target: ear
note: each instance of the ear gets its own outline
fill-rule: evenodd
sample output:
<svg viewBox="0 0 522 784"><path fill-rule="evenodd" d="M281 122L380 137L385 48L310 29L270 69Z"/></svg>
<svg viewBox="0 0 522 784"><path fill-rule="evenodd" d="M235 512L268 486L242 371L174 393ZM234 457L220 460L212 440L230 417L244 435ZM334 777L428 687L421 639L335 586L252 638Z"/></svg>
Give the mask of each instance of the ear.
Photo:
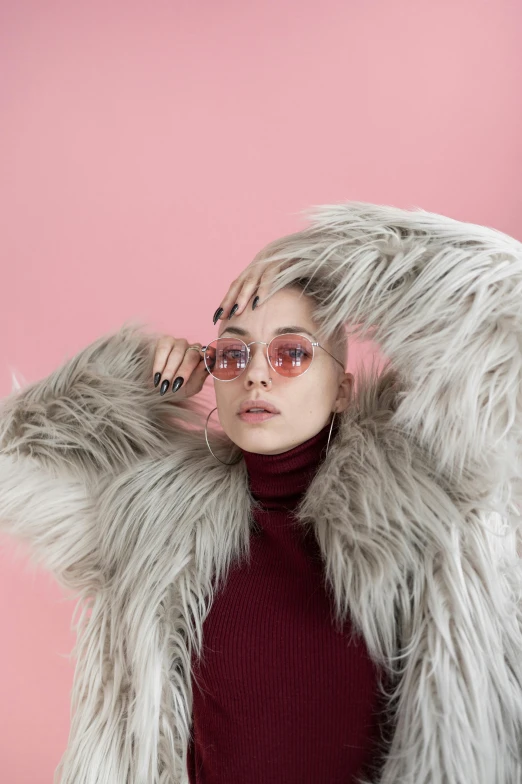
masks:
<svg viewBox="0 0 522 784"><path fill-rule="evenodd" d="M352 398L355 378L352 373L344 373L338 389L338 395L336 401L336 412L340 413L345 410L350 404Z"/></svg>

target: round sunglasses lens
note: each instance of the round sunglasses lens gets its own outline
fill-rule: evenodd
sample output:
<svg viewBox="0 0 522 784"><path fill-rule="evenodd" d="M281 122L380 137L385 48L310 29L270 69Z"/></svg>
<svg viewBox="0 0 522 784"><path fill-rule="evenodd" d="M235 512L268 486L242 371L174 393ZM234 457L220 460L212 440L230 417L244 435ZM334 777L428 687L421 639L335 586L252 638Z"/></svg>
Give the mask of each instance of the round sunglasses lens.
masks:
<svg viewBox="0 0 522 784"><path fill-rule="evenodd" d="M310 341L306 338L302 336L286 335L282 335L273 339L270 345L270 362L277 372L284 376L292 377L300 375L306 371L312 362L313 354L313 347Z"/></svg>
<svg viewBox="0 0 522 784"><path fill-rule="evenodd" d="M226 381L231 380L239 376L246 366L247 360L247 350L245 345L242 341L230 338L220 338L211 342L207 347L205 351L205 362L212 375L217 379Z"/></svg>

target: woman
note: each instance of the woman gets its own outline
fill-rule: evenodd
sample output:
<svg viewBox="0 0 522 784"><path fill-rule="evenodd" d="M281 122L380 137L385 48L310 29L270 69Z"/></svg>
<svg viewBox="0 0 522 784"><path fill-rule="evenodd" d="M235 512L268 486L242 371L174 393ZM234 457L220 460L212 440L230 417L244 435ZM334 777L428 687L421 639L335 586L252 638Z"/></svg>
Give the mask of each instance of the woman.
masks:
<svg viewBox="0 0 522 784"><path fill-rule="evenodd" d="M201 355L213 376L220 421L228 437L241 449L256 510L253 520L257 526L248 561L237 564L228 575L226 586L216 598L203 626L204 667L193 661L193 742L189 747L190 781L254 782L277 781L351 781L364 764L374 764L380 748L371 742L380 735L383 708L378 701L377 673L363 643L348 642L350 628L346 623L343 635L336 632L331 622L329 601L323 585L320 551L313 536L308 538L292 524L291 515L329 448L337 414L347 409L354 376L344 372L346 341L344 329L336 338L317 344L315 333L318 327L312 316L314 300L304 295L303 284L286 287L254 310L246 300L255 281L251 280L237 295L238 301L230 311L235 318L220 321L219 337L200 353L186 350L186 342L165 336L158 343L153 370L155 383L165 395L174 376L178 395L193 377L198 388L205 377L197 363Z"/></svg>
<svg viewBox="0 0 522 784"><path fill-rule="evenodd" d="M80 597L71 737L57 772L62 784L339 781L369 784L518 783L522 780L522 582L519 508L522 393L522 245L503 233L433 214L355 202L313 209L310 227L269 244L230 287L215 314L220 320L218 338L204 346L128 326L91 344L47 378L5 399L0 416L0 517L3 529L32 543L34 556ZM349 335L372 336L390 359L382 371L358 369L356 395L351 374L344 372L344 325ZM209 428L210 416L195 399L209 373L213 376L223 436ZM271 416L241 414L242 408L274 407Z"/></svg>

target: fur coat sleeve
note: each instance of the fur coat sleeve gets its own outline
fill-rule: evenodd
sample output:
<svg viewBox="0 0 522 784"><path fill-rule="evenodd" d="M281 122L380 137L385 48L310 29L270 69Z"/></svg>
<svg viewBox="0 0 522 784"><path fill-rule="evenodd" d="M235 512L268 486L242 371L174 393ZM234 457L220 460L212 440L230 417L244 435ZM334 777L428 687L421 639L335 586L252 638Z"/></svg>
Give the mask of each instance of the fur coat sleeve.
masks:
<svg viewBox="0 0 522 784"><path fill-rule="evenodd" d="M109 575L103 556L103 545L110 531L100 529L99 511L96 506L103 492L125 472L139 471L140 464L148 458L166 454L187 437L187 430L180 425L198 421L196 403L192 400L175 402L158 394L152 383L152 366L157 335L145 332L140 324L126 323L115 333L101 337L80 351L48 376L5 398L0 407L0 529L29 546L33 561L50 570L62 586L82 594L95 592Z"/></svg>
<svg viewBox="0 0 522 784"><path fill-rule="evenodd" d="M522 463L522 244L501 232L429 213L354 202L343 205L324 205L307 212L313 221L308 228L270 243L254 261L262 265L278 260L282 267L267 290L267 297L297 278L307 280L307 289L320 299L314 316L325 325L321 338L347 323L349 335L372 338L380 345L397 375L393 415L381 427L377 417L364 421L364 444L346 468L346 497L352 525L341 533L331 514L335 542L323 543L323 551L335 554L325 560L338 607L347 605L376 653L383 655L397 675L395 735L379 783L479 781L490 784L520 784L522 778L522 547L520 510ZM319 505L334 512L327 489L316 486L317 499L306 498L302 513ZM371 455L366 476L361 477L360 454ZM399 638L396 651L391 641L396 628Z"/></svg>

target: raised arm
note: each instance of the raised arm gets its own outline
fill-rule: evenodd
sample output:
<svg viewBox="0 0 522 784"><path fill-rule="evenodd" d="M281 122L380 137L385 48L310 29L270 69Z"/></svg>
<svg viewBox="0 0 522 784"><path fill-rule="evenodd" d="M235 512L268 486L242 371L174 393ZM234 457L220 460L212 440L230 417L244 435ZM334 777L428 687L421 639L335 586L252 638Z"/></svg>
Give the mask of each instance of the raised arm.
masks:
<svg viewBox="0 0 522 784"><path fill-rule="evenodd" d="M393 738L378 779L368 771L356 784L517 784L522 781L522 571L516 555L515 530L506 531L505 520L497 514L482 515L477 506L461 498L460 485L435 474L428 453L393 423L395 371L378 373L364 367L358 380L358 403L345 411L343 447L334 451L316 477L297 514L302 522L311 525L320 518L317 534L340 630L347 617L364 638L374 659L384 664L391 680L388 684L388 727L382 718L381 732Z"/></svg>
<svg viewBox="0 0 522 784"><path fill-rule="evenodd" d="M522 414L522 243L496 230L420 210L415 211L350 201L342 205L323 205L304 212L312 219L310 227L269 244L252 263L287 262L273 279L270 294L297 278L309 278L309 291L318 295L323 304L315 310L315 316L328 326L320 337L328 337L345 324L349 335L376 340L398 374L399 404L393 420L431 452L439 470L454 477L467 477L480 482L480 493L496 493L519 482Z"/></svg>
<svg viewBox="0 0 522 784"><path fill-rule="evenodd" d="M193 399L176 401L159 395L152 385L152 367L157 335L144 333L140 325L126 323L118 332L100 338L79 352L47 377L5 398L0 405L0 530L30 545L34 561L49 569L63 585L76 590L92 589L103 579L95 505L99 493L121 472L143 460L175 449L188 432L182 425L199 422L198 405Z"/></svg>

